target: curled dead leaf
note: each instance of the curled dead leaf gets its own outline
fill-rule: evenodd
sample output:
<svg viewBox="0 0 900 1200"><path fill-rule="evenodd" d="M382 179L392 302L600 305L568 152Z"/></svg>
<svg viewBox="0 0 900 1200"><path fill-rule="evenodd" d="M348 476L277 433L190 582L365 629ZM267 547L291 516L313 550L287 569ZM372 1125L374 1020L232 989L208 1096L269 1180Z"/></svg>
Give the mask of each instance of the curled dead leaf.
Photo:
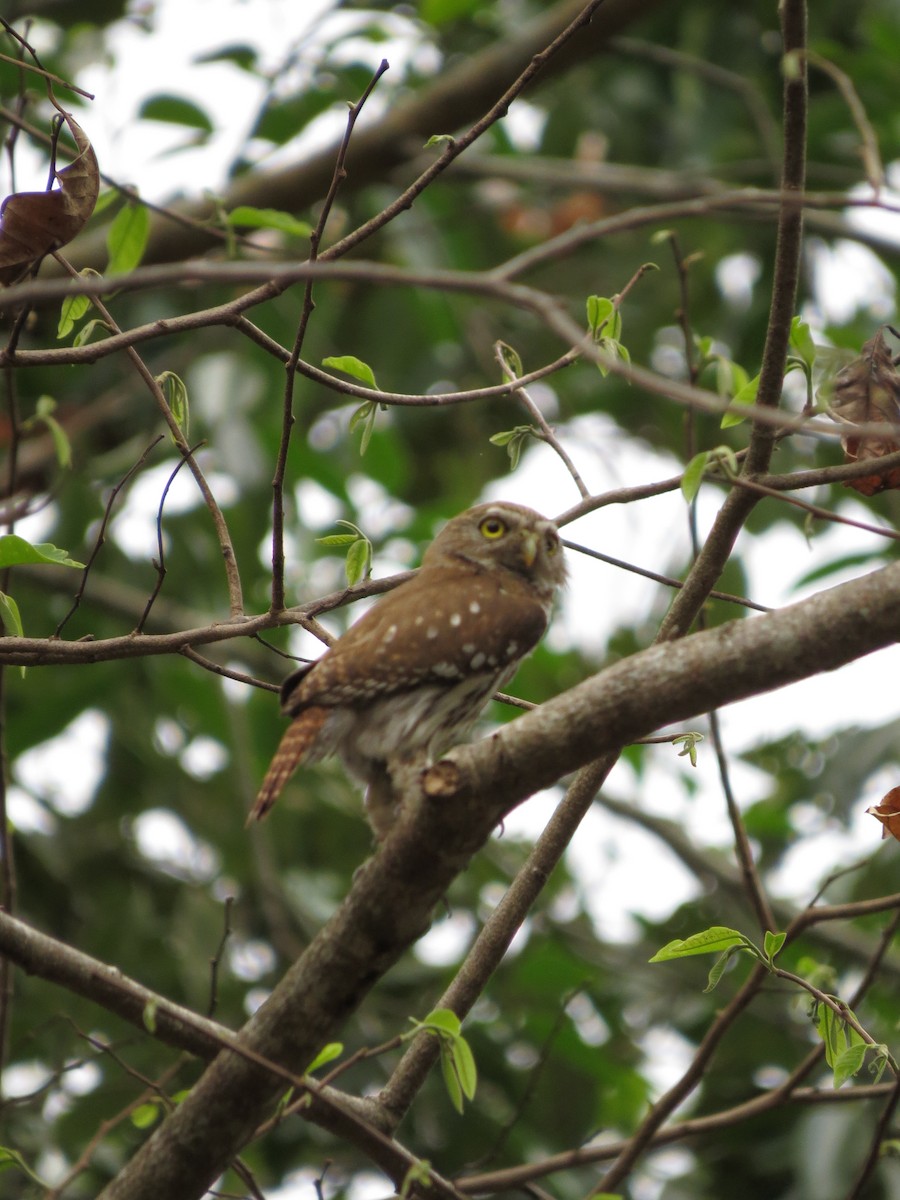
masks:
<svg viewBox="0 0 900 1200"><path fill-rule="evenodd" d="M881 822L883 827L882 838L886 838L890 835L900 841L900 787L895 787L886 794L879 805L869 807L866 812Z"/></svg>
<svg viewBox="0 0 900 1200"><path fill-rule="evenodd" d="M9 285L22 276L31 264L49 252L67 244L80 232L92 213L99 194L99 168L93 147L81 128L69 114L63 113L63 118L80 153L68 166L52 172L60 187L41 192L16 192L7 197L0 209L0 285Z"/></svg>
<svg viewBox="0 0 900 1200"><path fill-rule="evenodd" d="M885 326L862 347L859 355L839 371L833 381L828 407L830 415L848 429L842 438L842 444L848 461L871 462L875 465L879 459L900 450L900 373L884 337ZM845 485L869 496L884 490L900 488L900 467L881 473L877 473L850 481ZM851 427L873 422L886 423L895 428L896 433L853 433Z"/></svg>

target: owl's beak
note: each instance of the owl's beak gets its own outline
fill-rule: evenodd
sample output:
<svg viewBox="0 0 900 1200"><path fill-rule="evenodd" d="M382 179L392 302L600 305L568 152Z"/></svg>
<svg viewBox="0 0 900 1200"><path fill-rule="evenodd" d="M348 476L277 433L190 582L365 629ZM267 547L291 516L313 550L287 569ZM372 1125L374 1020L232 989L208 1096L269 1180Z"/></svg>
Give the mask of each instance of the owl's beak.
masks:
<svg viewBox="0 0 900 1200"><path fill-rule="evenodd" d="M526 568L530 570L534 564L537 555L539 543L538 538L534 532L530 531L524 531L522 535L520 546L521 550L521 558Z"/></svg>

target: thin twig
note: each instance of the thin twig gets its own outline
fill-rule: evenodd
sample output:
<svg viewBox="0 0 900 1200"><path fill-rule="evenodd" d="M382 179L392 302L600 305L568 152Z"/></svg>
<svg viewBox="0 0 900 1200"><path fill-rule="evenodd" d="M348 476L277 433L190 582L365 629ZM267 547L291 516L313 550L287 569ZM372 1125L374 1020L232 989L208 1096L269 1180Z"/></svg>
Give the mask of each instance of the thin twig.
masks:
<svg viewBox="0 0 900 1200"><path fill-rule="evenodd" d="M157 575L156 582L139 619L134 632L138 634L142 633L153 606L162 588L167 572L165 561L165 551L162 526L163 510L168 493L178 473L194 452L206 443L202 440L189 449L188 454L183 457L170 474L161 494L156 517L157 549L157 559L153 562Z"/></svg>
<svg viewBox="0 0 900 1200"><path fill-rule="evenodd" d="M292 428L294 423L293 398L297 367L309 322L314 308L312 279L308 279L305 286L300 318L293 345L286 362L286 375L282 414L282 426L273 481L273 515L271 604L274 612L284 608L284 483ZM318 258L320 244L340 186L346 175L346 158L355 124L365 104L381 77L389 68L387 61L383 59L358 101L350 108L344 134L340 144L331 181L316 226L310 235L309 262L314 263Z"/></svg>
<svg viewBox="0 0 900 1200"><path fill-rule="evenodd" d="M160 385L133 346L127 346L126 353L133 365L153 396L178 450L186 460L214 524L224 563L232 618L240 617L243 613L243 603L240 576L227 523L203 473L193 456L184 436L183 432L168 403ZM101 316L116 333L121 333L121 329L99 297L95 297L94 304ZM72 276L77 277L77 273L68 261L57 252L53 256Z"/></svg>
<svg viewBox="0 0 900 1200"><path fill-rule="evenodd" d="M164 439L161 433L148 445L137 460L111 490L106 503L102 520L89 558L83 569L80 583L70 608L61 619L52 635L53 639L59 639L65 626L81 604L92 568L105 542L106 533L115 501L122 490L140 469L152 451Z"/></svg>

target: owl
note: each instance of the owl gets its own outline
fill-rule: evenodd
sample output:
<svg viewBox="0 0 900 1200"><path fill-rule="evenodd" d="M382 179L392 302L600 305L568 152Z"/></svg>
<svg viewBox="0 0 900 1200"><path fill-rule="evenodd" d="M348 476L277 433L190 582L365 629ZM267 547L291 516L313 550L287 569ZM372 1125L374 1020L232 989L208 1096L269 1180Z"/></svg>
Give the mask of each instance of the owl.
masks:
<svg viewBox="0 0 900 1200"><path fill-rule="evenodd" d="M559 534L553 523L527 507L505 502L480 504L451 519L430 545L415 576L386 595L332 645L319 660L290 674L281 688L282 711L292 718L264 779L247 823L266 815L297 766L337 754L350 774L367 785L366 809L377 840L384 838L395 818L396 790L406 771L421 768L464 737L495 690L511 679L520 660L534 648L547 627L553 599L566 574Z"/></svg>

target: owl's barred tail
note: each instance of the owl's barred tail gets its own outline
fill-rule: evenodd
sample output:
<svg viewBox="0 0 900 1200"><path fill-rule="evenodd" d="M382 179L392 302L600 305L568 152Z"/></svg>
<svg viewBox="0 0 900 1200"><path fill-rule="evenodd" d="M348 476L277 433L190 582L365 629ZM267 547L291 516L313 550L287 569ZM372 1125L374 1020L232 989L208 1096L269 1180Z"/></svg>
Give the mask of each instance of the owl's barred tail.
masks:
<svg viewBox="0 0 900 1200"><path fill-rule="evenodd" d="M330 713L327 707L313 706L300 713L291 723L283 735L278 748L270 764L246 821L246 827L263 818L275 803L285 784L315 741Z"/></svg>

